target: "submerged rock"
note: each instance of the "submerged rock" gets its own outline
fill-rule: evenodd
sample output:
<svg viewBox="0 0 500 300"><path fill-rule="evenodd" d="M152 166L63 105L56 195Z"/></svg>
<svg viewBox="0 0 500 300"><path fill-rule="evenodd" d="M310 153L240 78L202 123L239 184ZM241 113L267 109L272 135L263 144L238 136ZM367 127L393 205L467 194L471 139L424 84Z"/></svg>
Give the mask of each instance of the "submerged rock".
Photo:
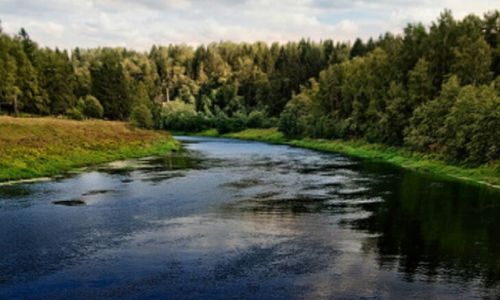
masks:
<svg viewBox="0 0 500 300"><path fill-rule="evenodd" d="M90 196L95 195L104 194L112 192L114 192L114 190L93 190L86 192L81 195L84 196Z"/></svg>
<svg viewBox="0 0 500 300"><path fill-rule="evenodd" d="M77 206L86 205L86 204L83 200L79 199L73 199L71 200L63 200L53 201L52 203L56 205L73 206Z"/></svg>

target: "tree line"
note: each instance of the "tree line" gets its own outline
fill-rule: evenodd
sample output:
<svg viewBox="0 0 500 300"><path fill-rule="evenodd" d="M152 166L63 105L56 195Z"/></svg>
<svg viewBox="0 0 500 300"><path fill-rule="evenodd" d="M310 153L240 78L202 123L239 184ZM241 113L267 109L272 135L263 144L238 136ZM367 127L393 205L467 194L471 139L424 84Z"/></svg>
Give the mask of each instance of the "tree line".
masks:
<svg viewBox="0 0 500 300"><path fill-rule="evenodd" d="M158 103L180 102L207 116L223 115L230 117L236 114L260 110L267 115L278 117L293 93L299 92L301 84L314 77L330 63L336 63L349 56L348 44L335 44L330 40L318 43L307 40L282 45L277 43L270 45L260 42L249 44L238 44L230 42L221 42L195 48L184 45L154 46L147 54L123 48L75 49L71 51L38 47L25 30L21 29L14 37L0 31L0 74L3 79L0 85L0 107L5 113L16 114L23 113L39 115L76 115L79 111L84 115L83 104L90 98L102 106L102 117L114 120L127 120L136 106L147 106L154 115Z"/></svg>
<svg viewBox="0 0 500 300"><path fill-rule="evenodd" d="M0 26L0 112L18 115L65 115L74 119L99 118L114 120L132 120L140 126L195 131L216 127L222 133L252 127L278 127L288 137L359 139L390 145L407 147L418 151L442 155L454 161L475 164L498 160L500 156L500 49L500 11L489 12L480 17L471 15L457 21L450 11L445 11L429 27L420 23L407 25L401 34L388 33L367 41L357 39L353 44L328 40L317 42L304 39L284 44L218 42L193 48L185 45L154 46L147 53L121 48L74 49L70 51L40 47L23 28L14 36L3 33Z"/></svg>

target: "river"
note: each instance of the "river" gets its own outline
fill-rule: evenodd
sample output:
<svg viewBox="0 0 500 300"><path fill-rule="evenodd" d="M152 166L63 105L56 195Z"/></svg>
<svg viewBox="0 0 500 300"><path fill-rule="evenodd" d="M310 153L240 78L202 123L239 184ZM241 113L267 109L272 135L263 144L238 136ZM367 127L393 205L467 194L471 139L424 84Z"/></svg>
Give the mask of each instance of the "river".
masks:
<svg viewBox="0 0 500 300"><path fill-rule="evenodd" d="M185 144L184 151L162 157L116 162L50 181L0 186L0 298L38 299L149 298L176 299L352 299L365 298L387 299L424 298L500 298L500 193L491 188L472 185L405 170L385 164L284 146L216 138L178 137Z"/></svg>

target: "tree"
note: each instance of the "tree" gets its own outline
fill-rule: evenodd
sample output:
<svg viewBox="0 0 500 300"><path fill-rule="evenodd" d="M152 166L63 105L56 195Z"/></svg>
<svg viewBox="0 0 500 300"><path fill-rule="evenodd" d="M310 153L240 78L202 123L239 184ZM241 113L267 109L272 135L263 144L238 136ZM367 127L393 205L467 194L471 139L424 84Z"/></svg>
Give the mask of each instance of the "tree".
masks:
<svg viewBox="0 0 500 300"><path fill-rule="evenodd" d="M405 144L411 148L419 151L428 152L444 152L446 147L445 142L444 122L451 108L457 100L460 90L459 82L457 76L451 76L443 85L440 94L438 97L417 107L410 120L410 124L405 135Z"/></svg>
<svg viewBox="0 0 500 300"><path fill-rule="evenodd" d="M404 63L404 69L408 70L415 67L418 61L422 59L427 62L427 68L429 68L428 63L424 56L428 51L427 46L428 34L426 29L422 23L418 23L416 24L409 24L404 28L403 44L402 59Z"/></svg>
<svg viewBox="0 0 500 300"><path fill-rule="evenodd" d="M484 38L489 45L492 50L492 64L491 69L495 77L500 75L500 22L500 11L496 10L495 11L491 11L485 14L483 23L484 31Z"/></svg>
<svg viewBox="0 0 500 300"><path fill-rule="evenodd" d="M9 53L12 46L13 42L9 37L3 34L0 34L0 77L3 80L0 80L0 106L7 106L17 115L19 112L19 105L18 101L21 91L17 83L17 64L15 58Z"/></svg>
<svg viewBox="0 0 500 300"><path fill-rule="evenodd" d="M479 37L477 40L473 41L465 37L459 38L458 46L454 48L454 61L451 67L452 72L460 78L462 84L482 84L488 82L491 78L492 74L490 70L491 62L491 51L490 47L486 42L483 37Z"/></svg>
<svg viewBox="0 0 500 300"><path fill-rule="evenodd" d="M413 69L408 73L408 99L410 103L411 109L413 109L419 105L428 101L432 97L433 91L432 79L429 73L429 64L424 58L420 58L417 62Z"/></svg>
<svg viewBox="0 0 500 300"><path fill-rule="evenodd" d="M325 70L320 73L319 80L319 85L318 100L321 106L327 114L334 114L339 117L345 117L347 114L342 105L342 87L344 79L343 68L341 64L332 65Z"/></svg>
<svg viewBox="0 0 500 300"><path fill-rule="evenodd" d="M33 63L35 62L35 57L36 53L38 50L38 46L35 42L31 40L30 36L24 28L21 28L18 34L18 38L21 42L23 50L26 55L32 64Z"/></svg>
<svg viewBox="0 0 500 300"><path fill-rule="evenodd" d="M38 79L37 72L24 52L22 47L18 41L15 41L10 52L15 61L17 66L16 71L16 84L19 88L20 92L17 101L17 108L26 112L34 114L48 114L49 112L48 99L41 89Z"/></svg>
<svg viewBox="0 0 500 300"><path fill-rule="evenodd" d="M429 62L429 68L431 76L433 79L433 84L436 88L440 86L450 72L450 68L454 57L453 49L456 45L459 34L459 29L455 20L450 10L445 10L440 16L436 22L432 23L427 40L425 59Z"/></svg>
<svg viewBox="0 0 500 300"><path fill-rule="evenodd" d="M461 89L456 101L451 108L450 112L445 118L444 123L446 154L452 158L459 161L464 161L475 164L483 163L500 158L500 140L497 135L500 131L500 97L497 93L493 85L474 86L470 85Z"/></svg>
<svg viewBox="0 0 500 300"><path fill-rule="evenodd" d="M100 57L99 61L94 62L91 67L92 85L92 95L99 99L104 109L104 117L111 119L115 119L124 120L128 118L131 112L133 99L128 94L129 89L121 61L120 54L111 49L104 49Z"/></svg>
<svg viewBox="0 0 500 300"><path fill-rule="evenodd" d="M354 43L351 49L350 54L350 58L353 58L359 56L363 56L366 52L365 46L360 38L357 38Z"/></svg>
<svg viewBox="0 0 500 300"><path fill-rule="evenodd" d="M305 93L301 93L298 95L294 96L290 102L286 106L280 116L279 123L279 130L284 133L288 137L298 137L304 135L307 129L306 119L309 113L311 112L312 100L309 95Z"/></svg>
<svg viewBox="0 0 500 300"><path fill-rule="evenodd" d="M37 51L35 58L40 77L40 84L46 92L48 97L50 113L55 115L60 114L65 114L67 110L75 106L76 104L76 98L73 92L74 78L73 68L66 51L44 49L40 51Z"/></svg>
<svg viewBox="0 0 500 300"><path fill-rule="evenodd" d="M408 98L402 85L395 82L391 82L386 101L386 109L381 115L379 123L376 128L379 135L378 140L390 145L402 145L404 137L404 130L408 125L412 110L410 109L411 103L406 99Z"/></svg>

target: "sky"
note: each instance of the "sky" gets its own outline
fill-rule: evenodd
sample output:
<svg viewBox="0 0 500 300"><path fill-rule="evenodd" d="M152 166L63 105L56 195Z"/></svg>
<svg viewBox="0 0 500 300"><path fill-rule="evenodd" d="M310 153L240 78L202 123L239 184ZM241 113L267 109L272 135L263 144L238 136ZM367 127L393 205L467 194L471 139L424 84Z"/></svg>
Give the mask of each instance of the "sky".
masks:
<svg viewBox="0 0 500 300"><path fill-rule="evenodd" d="M427 25L434 21L445 8L451 9L455 17L461 18L471 13L481 15L487 11L500 8L500 0L317 0L103 0L0 0L0 18L4 32L14 34L23 26L33 39L43 46L56 47L68 49L76 47L120 46L141 50L148 50L153 44L164 45L175 43L185 43L193 46L224 40L239 42L263 41L268 42L283 42L309 38L316 41L330 39L337 41L352 41L358 37L365 39L387 32L399 33L407 23L422 22Z"/></svg>

